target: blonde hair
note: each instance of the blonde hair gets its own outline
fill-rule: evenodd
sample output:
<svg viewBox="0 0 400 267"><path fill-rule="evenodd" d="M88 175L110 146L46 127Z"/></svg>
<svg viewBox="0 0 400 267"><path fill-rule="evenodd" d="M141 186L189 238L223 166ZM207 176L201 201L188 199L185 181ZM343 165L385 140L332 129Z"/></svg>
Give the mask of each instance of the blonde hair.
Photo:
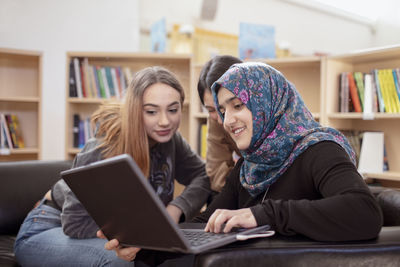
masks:
<svg viewBox="0 0 400 267"><path fill-rule="evenodd" d="M181 97L181 105L183 104L184 98L184 90L175 75L163 67L156 66L146 68L136 73L135 74L132 81L127 89L123 102L112 102L102 105L98 110L93 113L91 121L92 126L96 128L96 136L100 141L100 146L103 150L103 157L108 158L125 153L130 154L147 177L150 171L150 162L149 143L143 120L143 96L146 89L152 85L158 83L166 84L177 90Z"/></svg>

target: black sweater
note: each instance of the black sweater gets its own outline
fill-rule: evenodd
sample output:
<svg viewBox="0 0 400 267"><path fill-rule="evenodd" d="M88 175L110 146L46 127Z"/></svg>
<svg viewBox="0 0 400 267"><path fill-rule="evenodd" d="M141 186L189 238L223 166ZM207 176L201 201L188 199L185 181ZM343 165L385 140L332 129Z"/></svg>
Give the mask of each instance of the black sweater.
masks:
<svg viewBox="0 0 400 267"><path fill-rule="evenodd" d="M219 195L213 201L204 213L195 218L195 222L206 222L215 209L237 209L250 207L258 225L268 224L279 233L285 235L301 234L313 239L323 241L336 241L359 240L374 238L378 235L382 225L382 214L378 204L360 175L342 147L333 142L323 141L310 147L298 157L288 169L269 189L263 203L264 192L253 199L240 183L239 174L243 159L239 160L227 179L226 184Z"/></svg>

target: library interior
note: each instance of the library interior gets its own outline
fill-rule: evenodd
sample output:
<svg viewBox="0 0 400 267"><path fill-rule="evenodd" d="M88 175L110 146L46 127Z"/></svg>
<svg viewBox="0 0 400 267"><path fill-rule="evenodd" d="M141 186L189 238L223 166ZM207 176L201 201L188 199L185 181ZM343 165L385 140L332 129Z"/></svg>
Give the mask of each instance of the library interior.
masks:
<svg viewBox="0 0 400 267"><path fill-rule="evenodd" d="M96 135L98 124L91 123L92 114L100 107L112 102L123 106L126 92L132 88L138 72L148 67L161 66L173 73L183 88L184 94L178 131L188 146L201 161L208 176L209 133L211 122L211 111L198 92L199 80L206 64L215 57L229 55L247 64L258 62L277 70L293 85L319 127L332 127L344 135L355 154L355 170L378 203L383 222L377 238L366 240L325 242L294 231L286 236L276 224L275 236L233 243L198 254L192 260L193 266L264 266L268 262L275 266L307 266L312 264L332 266L400 266L400 16L400 2L393 0L372 1L268 0L233 1L223 0L126 0L46 1L0 0L1 15L0 22L0 182L0 266L24 266L22 256L16 257L13 247L21 224L34 206L60 178L60 172L77 166L79 156L84 154L91 140L104 138ZM173 199L179 199L192 185L179 183L173 176ZM229 160L236 163L243 153L245 163L250 152L229 150ZM154 168L151 145L147 156ZM147 144L156 142L149 133ZM103 159L115 152L108 149ZM201 210L212 204L211 197ZM183 264L173 260L169 266ZM173 158L178 167L180 158ZM211 190L216 189L211 178ZM220 94L216 90L214 102Z"/></svg>

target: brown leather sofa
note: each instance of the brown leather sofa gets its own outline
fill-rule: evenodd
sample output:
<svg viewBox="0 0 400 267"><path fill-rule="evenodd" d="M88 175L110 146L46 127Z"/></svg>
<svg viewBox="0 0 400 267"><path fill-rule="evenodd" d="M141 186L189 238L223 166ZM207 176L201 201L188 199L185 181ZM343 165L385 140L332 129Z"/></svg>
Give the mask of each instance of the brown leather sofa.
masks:
<svg viewBox="0 0 400 267"><path fill-rule="evenodd" d="M31 161L7 162L0 162L0 179L1 183L0 188L0 266L19 266L14 258L13 247L15 238L20 226L27 214L32 208L38 200L40 200L43 196L59 178L60 171L68 169L72 166L72 161L39 161L33 160Z"/></svg>

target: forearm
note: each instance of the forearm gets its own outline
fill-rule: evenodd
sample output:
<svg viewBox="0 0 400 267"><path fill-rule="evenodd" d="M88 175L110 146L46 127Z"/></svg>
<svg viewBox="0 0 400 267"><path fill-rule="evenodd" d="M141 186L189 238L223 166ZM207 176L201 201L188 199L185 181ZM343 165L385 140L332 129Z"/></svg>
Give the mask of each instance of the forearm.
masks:
<svg viewBox="0 0 400 267"><path fill-rule="evenodd" d="M382 216L378 205L371 195L361 192L353 192L317 200L267 200L262 204L252 207L251 209L256 219L258 225L266 224L270 224L275 230L284 235L302 234L316 240L328 241L363 240L376 237L382 225Z"/></svg>

